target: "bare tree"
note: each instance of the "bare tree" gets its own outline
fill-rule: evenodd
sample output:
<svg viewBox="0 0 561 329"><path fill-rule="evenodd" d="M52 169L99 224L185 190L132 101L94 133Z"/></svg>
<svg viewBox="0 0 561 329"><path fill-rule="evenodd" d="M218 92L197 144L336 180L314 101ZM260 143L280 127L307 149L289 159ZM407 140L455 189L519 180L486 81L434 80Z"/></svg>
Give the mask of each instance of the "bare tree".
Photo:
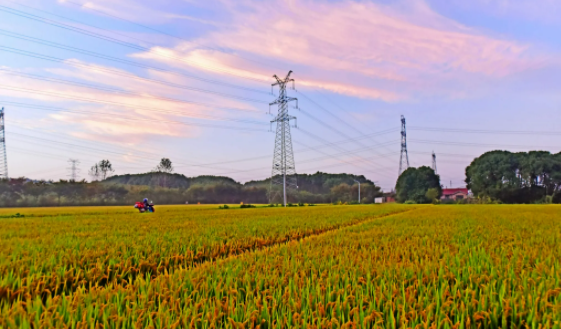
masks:
<svg viewBox="0 0 561 329"><path fill-rule="evenodd" d="M168 173L172 173L174 169L172 163L172 161L168 158L162 158L159 165L156 167L156 171L159 172Z"/></svg>
<svg viewBox="0 0 561 329"><path fill-rule="evenodd" d="M165 174L171 174L174 170L172 162L169 158L162 158L158 166L156 166L155 171L161 174L160 176L160 180L163 187L166 187L167 183L167 175Z"/></svg>
<svg viewBox="0 0 561 329"><path fill-rule="evenodd" d="M108 160L101 160L100 162L91 167L88 173L92 178L93 181L101 180L105 180L114 170L110 161Z"/></svg>
<svg viewBox="0 0 561 329"><path fill-rule="evenodd" d="M99 163L100 170L101 172L101 176L102 180L105 180L110 174L110 173L114 172L114 168L113 170L112 165L109 160L101 160Z"/></svg>
<svg viewBox="0 0 561 329"><path fill-rule="evenodd" d="M92 166L88 172L89 176L91 177L92 181L98 181L100 177L101 172L100 169L99 164L96 163L94 166Z"/></svg>

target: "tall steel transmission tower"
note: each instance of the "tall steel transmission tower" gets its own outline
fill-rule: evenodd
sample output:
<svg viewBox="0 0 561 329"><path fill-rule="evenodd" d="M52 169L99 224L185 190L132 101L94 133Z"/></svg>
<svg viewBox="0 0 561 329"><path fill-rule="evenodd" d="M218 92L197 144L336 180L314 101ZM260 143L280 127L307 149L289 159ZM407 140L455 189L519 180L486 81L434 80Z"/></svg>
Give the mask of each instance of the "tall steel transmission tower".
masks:
<svg viewBox="0 0 561 329"><path fill-rule="evenodd" d="M272 168L271 185L269 193L269 202L273 203L273 199L281 193L275 187L275 185L282 185L282 194L283 204L286 208L287 202L287 189L297 188L297 183L290 127L290 120L296 121L296 117L288 115L288 102L293 101L297 102L297 98L287 97L286 85L292 82L294 90L294 79L289 78L292 72L291 70L284 79L280 79L276 74L274 78L278 81L272 85L272 87L279 86L279 97L269 105L278 105L278 114L270 123L276 122L276 133L273 162Z"/></svg>
<svg viewBox="0 0 561 329"><path fill-rule="evenodd" d="M5 130L5 111L3 107L0 111L0 179L9 179L8 172L8 167L6 147Z"/></svg>
<svg viewBox="0 0 561 329"><path fill-rule="evenodd" d="M68 168L70 171L70 180L73 181L77 181L78 176L80 169L77 167L80 163L80 161L76 159L69 159L68 161L72 167Z"/></svg>
<svg viewBox="0 0 561 329"><path fill-rule="evenodd" d="M437 171L436 159L436 155L433 150L432 155L432 168L436 175Z"/></svg>
<svg viewBox="0 0 561 329"><path fill-rule="evenodd" d="M400 160L399 171L399 175L401 175L403 171L409 168L409 162L407 149L406 132L406 121L404 116L402 114L401 119L401 151ZM404 162L405 160L405 164L404 166Z"/></svg>

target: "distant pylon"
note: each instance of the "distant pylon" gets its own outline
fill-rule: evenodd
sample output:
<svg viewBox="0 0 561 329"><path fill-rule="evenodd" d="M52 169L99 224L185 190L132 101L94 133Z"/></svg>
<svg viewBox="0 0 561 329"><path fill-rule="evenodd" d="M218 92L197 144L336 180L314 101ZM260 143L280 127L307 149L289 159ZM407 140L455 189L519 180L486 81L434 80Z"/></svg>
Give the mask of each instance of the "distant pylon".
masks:
<svg viewBox="0 0 561 329"><path fill-rule="evenodd" d="M288 102L293 101L297 101L297 99L292 97L287 97L286 85L292 81L294 87L294 79L289 78L292 72L291 70L284 79L280 79L276 74L274 78L278 81L271 86L273 87L278 85L279 89L279 94L277 99L269 105L278 105L278 114L270 123L276 122L276 133L273 162L272 170L271 183L269 194L269 202L272 203L275 198L279 193L274 188L275 185L282 185L282 194L283 204L286 208L287 202L287 190L291 188L297 188L295 165L291 137L290 124L290 120L296 120L296 117L288 115Z"/></svg>
<svg viewBox="0 0 561 329"><path fill-rule="evenodd" d="M77 181L79 172L80 170L77 166L79 165L80 161L76 159L69 159L68 161L72 167L68 168L70 171L70 180L75 181Z"/></svg>
<svg viewBox="0 0 561 329"><path fill-rule="evenodd" d="M5 111L3 107L0 111L0 179L9 179L8 172L7 152L6 150L5 127Z"/></svg>
<svg viewBox="0 0 561 329"><path fill-rule="evenodd" d="M436 155L433 150L432 155L432 168L436 175L437 171L436 159Z"/></svg>
<svg viewBox="0 0 561 329"><path fill-rule="evenodd" d="M400 160L399 171L399 175L401 175L403 171L409 168L409 162L407 149L406 132L406 121L404 116L402 114L401 119L401 151ZM404 160L405 162L405 167L404 164Z"/></svg>

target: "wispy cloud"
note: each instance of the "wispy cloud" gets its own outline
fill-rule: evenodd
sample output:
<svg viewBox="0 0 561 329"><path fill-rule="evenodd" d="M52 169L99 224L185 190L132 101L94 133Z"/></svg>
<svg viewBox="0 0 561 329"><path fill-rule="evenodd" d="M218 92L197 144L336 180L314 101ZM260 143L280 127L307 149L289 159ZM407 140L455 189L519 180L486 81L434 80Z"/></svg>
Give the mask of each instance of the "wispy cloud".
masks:
<svg viewBox="0 0 561 329"><path fill-rule="evenodd" d="M464 9L475 12L486 13L499 17L503 17L531 21L536 21L542 23L554 25L561 25L561 2L557 0L473 0L469 1L459 0L452 0L449 3Z"/></svg>
<svg viewBox="0 0 561 329"><path fill-rule="evenodd" d="M280 0L264 2L224 0L224 8L230 11L232 21L228 28L216 29L192 43L181 43L173 48L159 47L148 53L135 54L136 57L164 62L182 68L193 62L198 68L216 73L227 72L262 80L270 80L271 70L243 58L255 58L260 63L266 62L278 66L302 68L298 75L309 86L324 89L351 96L392 101L410 97L407 89L415 89L431 78L436 84L456 78L463 79L467 73L492 78L499 78L537 66L536 58L528 45L489 36L459 24L435 13L422 1L415 1L405 10L402 3L390 6L367 2L344 1L336 2L324 2L309 0ZM201 49L200 45L218 45L231 50L237 57L209 49ZM173 55L167 60L154 54L159 52ZM185 62L173 60L174 56L184 58ZM332 79L333 74L344 78Z"/></svg>
<svg viewBox="0 0 561 329"><path fill-rule="evenodd" d="M118 17L136 22L156 23L156 24L165 22L170 20L171 17L164 12L157 9L150 5L150 2L123 0L116 1L112 0L93 0L89 1L79 0L56 0L61 4L68 6L85 10L93 13Z"/></svg>
<svg viewBox="0 0 561 329"><path fill-rule="evenodd" d="M105 86L115 88L115 92L64 84L57 84L10 74L5 71L0 71L0 77L10 82L0 87L0 95L20 99L40 101L44 104L51 104L79 112L88 112L90 115L79 115L64 113L51 114L50 118L64 124L73 124L76 136L93 140L104 138L111 142L124 144L135 143L156 136L191 138L200 134L200 129L195 125L183 125L173 122L182 122L193 123L193 119L214 121L228 119L223 110L203 105L163 99L155 95L175 95L180 94L173 88L155 85L149 82L137 81L102 71L90 70L82 68L53 68L42 70L43 76L45 72L67 79L94 82L101 87ZM190 98L198 103L211 100L211 96L193 94ZM241 102L227 99L221 102L221 106L241 107ZM69 62L80 62L74 59ZM161 74L159 78L166 79Z"/></svg>

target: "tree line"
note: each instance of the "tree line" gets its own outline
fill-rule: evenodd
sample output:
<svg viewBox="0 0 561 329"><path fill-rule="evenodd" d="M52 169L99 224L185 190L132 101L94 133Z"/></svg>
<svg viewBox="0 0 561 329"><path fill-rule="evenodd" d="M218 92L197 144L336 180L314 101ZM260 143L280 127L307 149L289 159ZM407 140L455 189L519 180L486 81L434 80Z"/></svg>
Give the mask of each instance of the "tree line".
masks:
<svg viewBox="0 0 561 329"><path fill-rule="evenodd" d="M109 184L102 182L70 181L66 180L54 181L31 181L25 178L19 178L0 181L0 207L79 206L124 205L132 205L146 197L158 204L183 204L187 202L191 204L215 204L250 203L265 204L269 203L269 188L262 186L246 186L239 184L212 183L202 184L194 184L188 187L173 188L154 186ZM289 203L358 203L358 185L351 185L343 183L330 188L329 193L313 193L305 190L289 191L288 198ZM372 203L375 196L380 195L380 188L376 186L367 184L361 184L361 191L362 203ZM281 203L279 199L272 203Z"/></svg>
<svg viewBox="0 0 561 329"><path fill-rule="evenodd" d="M465 170L467 187L475 197L470 202L477 203L514 203L518 204L541 203L561 203L561 153L553 154L546 151L514 152L504 151L490 151L473 160ZM418 168L409 168L400 175L396 184L396 198L398 202L407 202L424 203L437 202L442 194L442 187L440 183L440 178L430 167L422 167Z"/></svg>
<svg viewBox="0 0 561 329"><path fill-rule="evenodd" d="M131 205L145 197L159 204L198 204L259 203L257 204L280 203L282 200L270 200L270 179L249 182L242 184L228 177L210 176L187 177L173 172L173 164L170 159L164 157L153 170L144 174L110 176L115 170L109 160L104 159L92 166L89 171L92 182L67 180L53 181L35 181L25 178L5 180L0 181L0 206L6 207L108 205ZM356 181L361 182L360 194L362 203L373 203L375 197L381 195L381 189L363 176L344 174L329 174L318 172L311 175L302 174L297 176L299 188L288 192L288 203L358 203L358 185Z"/></svg>

